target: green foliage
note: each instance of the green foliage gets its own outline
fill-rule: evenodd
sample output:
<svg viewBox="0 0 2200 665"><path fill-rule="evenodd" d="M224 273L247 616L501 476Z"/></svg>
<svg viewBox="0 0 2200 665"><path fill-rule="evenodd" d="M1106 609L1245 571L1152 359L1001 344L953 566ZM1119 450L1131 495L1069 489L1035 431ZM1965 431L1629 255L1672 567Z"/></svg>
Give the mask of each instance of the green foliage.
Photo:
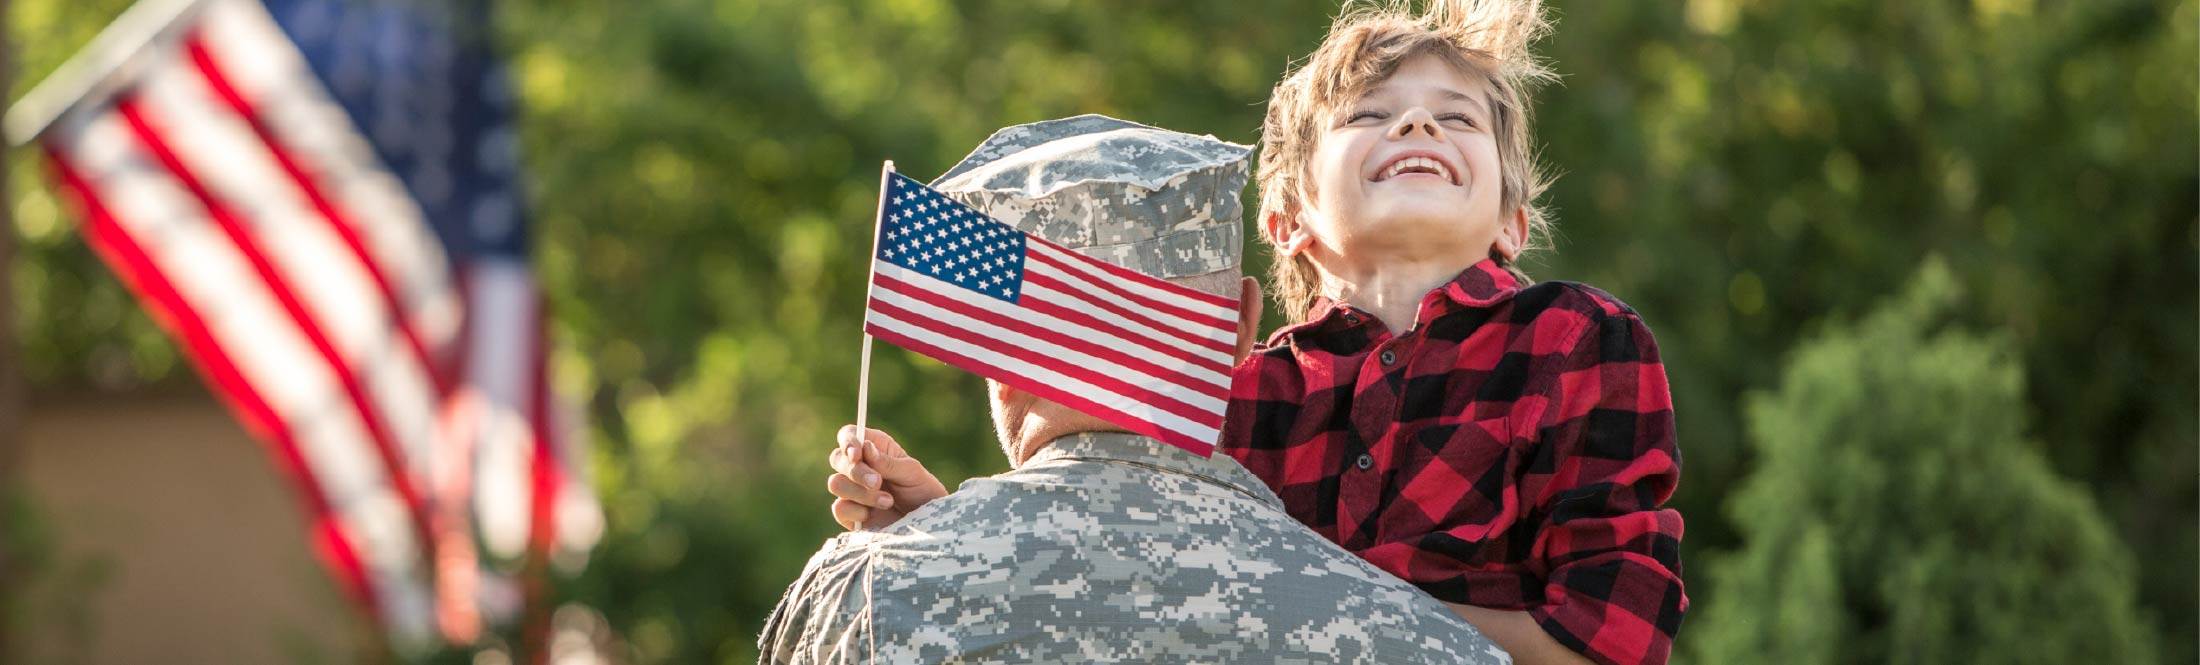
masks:
<svg viewBox="0 0 2200 665"><path fill-rule="evenodd" d="M1719 594L1709 600L1690 642L1702 662L1867 663L2148 663L2156 660L2154 630L2136 606L2136 564L2082 486L2058 476L2037 445L2026 440L2021 366L2004 338L1967 334L1948 324L1951 312L1966 304L1945 265L1930 261L1906 294L1852 326L1835 327L1796 350L1776 391L1749 399L1749 432L1758 467L1726 504L1746 543L1739 551L1714 559L1709 571Z"/></svg>
<svg viewBox="0 0 2200 665"><path fill-rule="evenodd" d="M2193 108L2200 16L2195 0L2053 0L1556 2L1559 29L1544 49L1566 80L1539 98L1537 136L1563 176L1548 195L1561 228L1556 251L1529 264L1537 278L1589 281L1634 304L1656 330L1673 384L1687 466L1675 503L1691 520L1684 558L1735 547L1738 533L1719 514L1757 454L1744 441L1740 396L1775 381L1780 358L1823 317L1848 318L1909 279L1925 256L1939 254L1971 298L1945 316L1971 329L1990 330L2024 367L2019 396L2046 463L2084 486L2120 539L2139 553L2141 602L2165 633L2164 661L2194 662L2199 578L2199 320L2191 285L2200 282L2200 185ZM1264 3L1030 0L499 0L499 21L526 109L523 128L538 260L558 318L560 377L587 404L609 535L573 593L604 609L641 661L741 661L775 598L832 526L822 491L828 436L852 417L864 258L880 159L929 178L1000 126L1091 111L1252 143L1269 86L1326 31L1335 0L1280 0ZM31 389L125 390L196 379L79 240L28 151L16 151L8 195L23 242L15 296ZM874 364L871 415L952 480L1001 469L976 379L885 346ZM18 96L120 10L125 0L17 0L8 9L20 56ZM1811 618L1817 602L1755 594L1787 643L1811 645L1887 622L1830 628ZM1833 571L1781 586L1826 594L1893 574L1959 577L1961 570ZM1844 524L1779 545L1832 568L1848 536ZM1691 594L1709 608L1725 593L1721 579L1691 574ZM1682 648L1726 619L1691 617ZM1783 558L1768 571L1813 575Z"/></svg>

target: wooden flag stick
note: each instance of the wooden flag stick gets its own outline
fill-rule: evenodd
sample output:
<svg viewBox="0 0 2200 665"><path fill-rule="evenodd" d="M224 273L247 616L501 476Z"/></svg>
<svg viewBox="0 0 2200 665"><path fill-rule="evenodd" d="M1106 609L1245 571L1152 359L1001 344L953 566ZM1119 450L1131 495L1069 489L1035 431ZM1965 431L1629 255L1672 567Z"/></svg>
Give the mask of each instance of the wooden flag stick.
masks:
<svg viewBox="0 0 2200 665"><path fill-rule="evenodd" d="M865 318L866 330L862 339L858 391L858 406L855 423L859 441L866 439L866 426L870 365L872 353L873 336L867 332L870 293L875 287L875 273L867 277L867 287L865 305L866 313ZM867 265L873 267L867 273L874 273L887 199L895 167L891 160L885 160L882 166L879 194L879 206L874 221L873 245L871 254L867 258Z"/></svg>

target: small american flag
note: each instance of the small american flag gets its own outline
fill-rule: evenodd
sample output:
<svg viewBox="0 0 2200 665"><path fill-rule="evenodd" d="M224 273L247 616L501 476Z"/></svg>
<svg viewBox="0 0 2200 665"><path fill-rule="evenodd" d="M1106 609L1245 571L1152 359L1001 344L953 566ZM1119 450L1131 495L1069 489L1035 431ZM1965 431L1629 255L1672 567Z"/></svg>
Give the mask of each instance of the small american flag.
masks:
<svg viewBox="0 0 2200 665"><path fill-rule="evenodd" d="M1237 303L1231 299L1190 289L1078 254L994 220L898 173L889 173L882 201L865 330L879 338L1201 455L1208 455L1217 439L1228 394L1230 364L1235 343Z"/></svg>

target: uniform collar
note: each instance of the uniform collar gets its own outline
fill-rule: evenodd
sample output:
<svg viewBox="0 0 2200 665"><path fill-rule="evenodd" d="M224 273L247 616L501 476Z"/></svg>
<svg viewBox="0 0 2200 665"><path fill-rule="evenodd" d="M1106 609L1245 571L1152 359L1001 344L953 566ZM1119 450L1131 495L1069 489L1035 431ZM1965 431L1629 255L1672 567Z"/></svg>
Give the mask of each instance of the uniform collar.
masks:
<svg viewBox="0 0 2200 665"><path fill-rule="evenodd" d="M1146 436L1120 432L1083 432L1060 437L1048 443L1017 469L1021 470L1052 462L1075 461L1102 461L1128 463L1161 471L1183 474L1214 483L1261 501L1281 505L1280 500L1258 478L1228 455L1217 454L1203 457Z"/></svg>
<svg viewBox="0 0 2200 665"><path fill-rule="evenodd" d="M1492 258L1486 258L1466 268L1449 281L1424 295L1417 310L1416 328L1439 316L1462 308L1475 309L1489 308L1505 301L1521 289L1518 278ZM1348 303L1318 295L1308 309L1304 322L1278 330L1270 338L1268 346L1305 336L1357 330L1367 326L1381 327L1381 323L1372 315Z"/></svg>

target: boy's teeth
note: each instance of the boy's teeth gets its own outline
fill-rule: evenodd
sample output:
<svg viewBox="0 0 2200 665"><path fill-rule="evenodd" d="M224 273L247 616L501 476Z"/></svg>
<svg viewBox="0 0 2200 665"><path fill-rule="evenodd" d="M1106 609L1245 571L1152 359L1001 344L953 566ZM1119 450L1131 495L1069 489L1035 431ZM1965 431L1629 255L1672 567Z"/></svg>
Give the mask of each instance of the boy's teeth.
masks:
<svg viewBox="0 0 2200 665"><path fill-rule="evenodd" d="M1439 161L1421 157L1411 157L1394 163L1382 173L1381 178L1386 180L1402 173L1409 169L1417 169L1438 175L1449 181L1452 177L1448 169Z"/></svg>

